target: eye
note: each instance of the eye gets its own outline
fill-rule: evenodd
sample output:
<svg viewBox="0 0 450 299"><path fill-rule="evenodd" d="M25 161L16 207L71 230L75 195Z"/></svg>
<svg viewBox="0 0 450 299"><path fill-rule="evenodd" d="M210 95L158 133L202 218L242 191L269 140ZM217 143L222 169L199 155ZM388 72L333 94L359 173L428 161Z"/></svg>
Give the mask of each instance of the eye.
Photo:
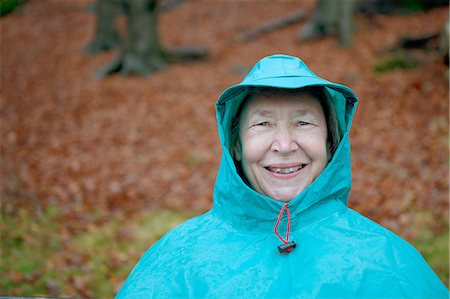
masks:
<svg viewBox="0 0 450 299"><path fill-rule="evenodd" d="M263 131L268 129L269 127L270 129L271 123L268 121L260 121L256 122L252 125L251 126L252 129L258 131Z"/></svg>
<svg viewBox="0 0 450 299"><path fill-rule="evenodd" d="M298 121L297 125L298 123L298 126L304 126L312 124L304 121Z"/></svg>

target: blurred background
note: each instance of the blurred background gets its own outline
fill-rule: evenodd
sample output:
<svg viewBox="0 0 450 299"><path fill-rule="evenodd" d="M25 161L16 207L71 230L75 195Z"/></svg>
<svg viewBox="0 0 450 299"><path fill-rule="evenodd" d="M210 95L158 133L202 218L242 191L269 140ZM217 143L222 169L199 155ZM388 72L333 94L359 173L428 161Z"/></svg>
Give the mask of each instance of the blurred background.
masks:
<svg viewBox="0 0 450 299"><path fill-rule="evenodd" d="M449 277L448 235L449 187L448 1L380 0L352 1L274 0L0 0L1 83L0 88L1 212L0 295L112 298L140 256L163 234L188 218L205 212L211 207L213 187L221 153L215 122L215 101L225 88L240 81L253 64L266 55L282 53L300 57L321 77L350 86L361 99L351 133L353 173L353 182L349 206L402 236L416 246L447 286Z"/></svg>

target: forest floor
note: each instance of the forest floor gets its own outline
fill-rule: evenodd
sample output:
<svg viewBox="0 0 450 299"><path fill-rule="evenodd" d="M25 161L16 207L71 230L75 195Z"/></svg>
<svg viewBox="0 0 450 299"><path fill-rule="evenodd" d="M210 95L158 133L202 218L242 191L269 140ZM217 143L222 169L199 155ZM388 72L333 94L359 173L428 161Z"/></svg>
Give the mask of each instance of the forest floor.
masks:
<svg viewBox="0 0 450 299"><path fill-rule="evenodd" d="M162 44L168 48L198 45L208 47L209 56L206 60L167 65L164 70L146 77L112 76L99 80L93 74L117 55L115 51L93 55L86 54L83 49L93 36L95 17L87 8L91 0L28 0L14 12L0 19L1 47L0 65L1 169L0 201L1 207L1 271L0 294L69 296L111 298L145 249L169 229L191 216L203 213L211 207L213 186L221 155L215 120L215 101L225 88L238 82L258 59L270 54L283 53L301 57L318 76L352 87L360 100L350 137L352 145L353 185L349 201L350 207L401 235L418 247L444 282L448 285L449 108L448 69L433 45L426 49L388 51L404 37L420 37L441 31L448 17L448 7L400 15L354 16L355 30L352 47L340 48L333 36L301 43L296 36L306 20L263 35L249 42L237 41L239 34L301 9L311 14L314 4L312 0L284 1L225 1L199 0L187 2L160 15L159 28Z"/></svg>

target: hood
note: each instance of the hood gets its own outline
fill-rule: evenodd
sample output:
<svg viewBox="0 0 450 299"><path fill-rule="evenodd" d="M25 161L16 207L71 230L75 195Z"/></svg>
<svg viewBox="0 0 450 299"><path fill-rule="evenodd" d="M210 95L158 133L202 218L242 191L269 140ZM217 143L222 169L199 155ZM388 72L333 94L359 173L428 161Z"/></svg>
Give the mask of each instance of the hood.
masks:
<svg viewBox="0 0 450 299"><path fill-rule="evenodd" d="M238 173L231 155L231 126L232 120L250 87L269 87L293 89L311 86L323 86L328 97L336 112L341 138L339 145L328 165L318 177L304 190L296 197L289 202L290 213L293 219L313 207L325 202L329 199L337 199L346 205L351 184L351 172L350 145L348 135L358 100L352 90L345 86L327 81L319 77L311 71L303 61L296 57L278 54L261 59L252 69L242 82L226 89L220 96L216 104L216 115L220 140L222 148L222 155L214 190L213 212L234 225L255 229L259 227L264 230L272 226L285 202L277 201L255 191L245 183ZM305 215L299 219L307 219L306 213Z"/></svg>

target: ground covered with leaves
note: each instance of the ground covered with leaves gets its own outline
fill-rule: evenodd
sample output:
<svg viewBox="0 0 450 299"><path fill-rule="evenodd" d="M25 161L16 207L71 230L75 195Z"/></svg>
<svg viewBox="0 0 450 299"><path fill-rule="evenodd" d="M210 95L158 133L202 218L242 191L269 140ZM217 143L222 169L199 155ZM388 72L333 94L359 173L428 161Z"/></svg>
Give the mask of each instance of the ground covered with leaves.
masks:
<svg viewBox="0 0 450 299"><path fill-rule="evenodd" d="M269 54L282 53L300 56L319 76L351 86L361 99L351 133L353 170L353 187L349 201L351 207L403 236L418 247L446 283L448 279L448 184L449 174L448 147L448 69L433 46L426 49L388 51L404 36L422 36L441 31L448 16L448 7L401 15L355 16L356 30L351 48L339 48L334 36L308 42L297 41L298 31L306 21L265 34L249 42L241 42L237 38L241 33L301 9L311 13L315 2L310 0L286 1L214 1L206 0L188 1L160 15L159 29L163 46L169 48L197 45L208 47L209 56L207 60L167 65L164 70L147 77L112 76L99 80L93 74L117 55L114 51L93 55L86 54L83 49L93 36L95 18L87 9L91 0L28 0L12 13L0 19L1 39L0 71L1 163L1 271L0 294L72 296L109 298L113 296L140 255L167 230L192 215L202 213L211 207L213 186L221 154L214 115L215 100L225 88L239 81L256 61Z"/></svg>

